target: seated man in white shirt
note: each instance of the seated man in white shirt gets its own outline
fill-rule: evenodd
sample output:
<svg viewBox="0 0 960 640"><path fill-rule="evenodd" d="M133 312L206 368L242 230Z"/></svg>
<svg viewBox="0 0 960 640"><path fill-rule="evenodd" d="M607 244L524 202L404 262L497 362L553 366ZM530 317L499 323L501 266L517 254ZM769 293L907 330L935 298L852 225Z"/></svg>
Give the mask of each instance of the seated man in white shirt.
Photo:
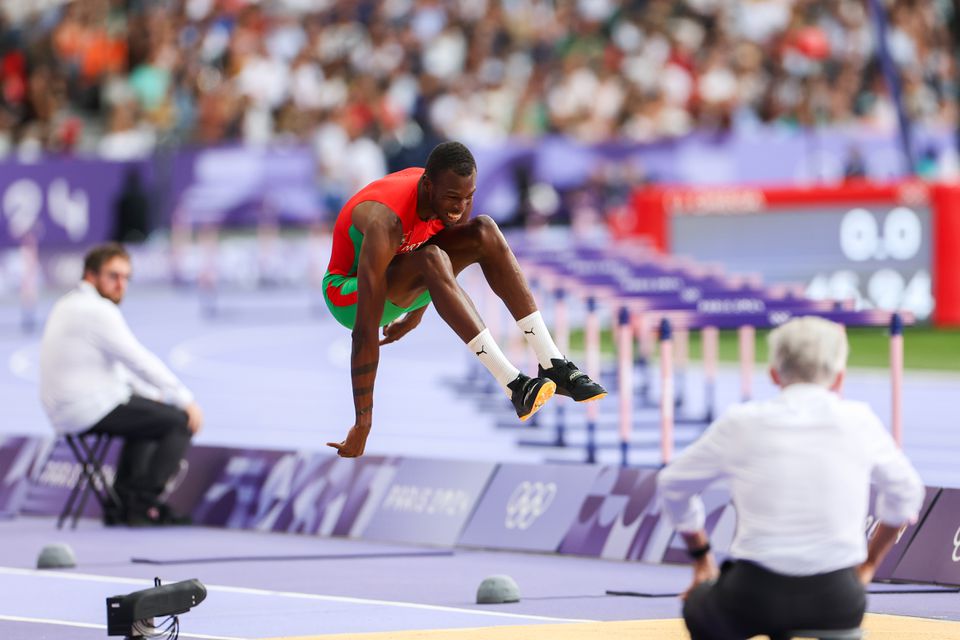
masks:
<svg viewBox="0 0 960 640"><path fill-rule="evenodd" d="M731 408L658 476L665 515L680 532L694 561L694 582L685 595L683 615L693 640L737 640L763 634L777 640L790 630L858 628L866 606L865 588L903 525L916 520L925 491L920 478L869 406L840 398L838 394L844 378L848 346L843 326L818 318L806 317L789 321L769 335L771 376L782 392L772 400L751 402ZM713 480L727 480L737 512L737 528L728 560L719 573L704 528L704 506L698 495ZM864 532L871 481L878 491L876 511L880 524L868 547Z"/></svg>
<svg viewBox="0 0 960 640"><path fill-rule="evenodd" d="M41 343L40 362L41 403L58 434L100 432L124 438L113 487L122 501L122 512L103 514L107 524L123 523L137 526L187 523L188 519L174 513L159 500L167 482L177 470L191 440L202 426L202 413L190 392L159 358L146 349L134 336L119 309L131 274L131 259L120 244L107 244L92 249L86 256L82 281L55 304L48 318ZM131 383L150 391L151 398L134 393Z"/></svg>

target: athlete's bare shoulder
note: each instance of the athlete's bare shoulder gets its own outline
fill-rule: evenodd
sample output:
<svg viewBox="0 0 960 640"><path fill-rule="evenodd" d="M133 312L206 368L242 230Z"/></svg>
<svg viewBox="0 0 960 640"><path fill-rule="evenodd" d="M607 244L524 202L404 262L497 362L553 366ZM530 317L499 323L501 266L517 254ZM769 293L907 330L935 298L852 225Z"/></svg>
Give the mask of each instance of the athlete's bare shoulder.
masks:
<svg viewBox="0 0 960 640"><path fill-rule="evenodd" d="M400 219L396 212L386 205L377 201L370 200L357 203L354 207L352 217L353 223L360 232L365 233L370 224L384 225L388 228L395 227L402 228L402 224Z"/></svg>
<svg viewBox="0 0 960 640"><path fill-rule="evenodd" d="M359 203L354 207L352 216L353 224L357 230L365 236L365 243L372 236L382 237L386 241L386 245L392 250L402 242L403 231L401 219L394 211L382 203L375 201L364 201Z"/></svg>

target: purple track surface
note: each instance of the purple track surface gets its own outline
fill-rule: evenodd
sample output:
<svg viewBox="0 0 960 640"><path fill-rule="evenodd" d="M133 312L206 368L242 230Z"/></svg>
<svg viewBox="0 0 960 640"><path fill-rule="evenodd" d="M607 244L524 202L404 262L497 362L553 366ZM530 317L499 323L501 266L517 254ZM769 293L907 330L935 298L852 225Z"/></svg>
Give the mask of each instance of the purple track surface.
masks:
<svg viewBox="0 0 960 640"><path fill-rule="evenodd" d="M458 549L449 556L348 559L182 564L161 567L130 563L130 558L140 555L161 558L221 555L226 547L234 556L274 554L409 554L418 548L348 540L196 528L170 530L104 529L94 521L84 521L76 532L56 532L51 519L24 518L0 524L4 544L0 552L0 591L6 594L0 606L0 635L7 640L103 637L105 630L38 622L15 622L11 618L56 621L78 625L104 625L104 598L150 587L155 575L168 582L198 577L208 588L208 599L181 619L184 634L239 638L258 638L315 634L550 623L568 620L616 620L670 618L679 615L679 601L673 597L641 598L604 595L607 589L663 594L681 592L690 577L687 567L648 565L559 556ZM948 592L932 594L871 594L870 611L960 620L960 595ZM519 603L495 606L474 605L476 588L485 576L501 573L511 574L521 588L522 599ZM78 559L77 568L59 571L33 571L35 559L43 545L56 541L70 543Z"/></svg>
<svg viewBox="0 0 960 640"><path fill-rule="evenodd" d="M349 372L350 333L331 319L316 292L277 290L223 292L218 298L218 316L205 318L194 290L133 289L123 307L129 323L142 342L167 361L198 397L208 418L197 444L321 451L327 441L342 440L353 419ZM377 420L367 446L367 453L512 462L583 459L582 447L549 450L516 446L517 437L549 440L557 405L567 399L554 399L539 415L541 428L520 425L504 397L456 393L450 381L462 381L475 363L465 347L430 308L417 330L382 350L377 387ZM903 398L904 446L928 485L960 487L960 465L956 464L960 435L951 420L960 391L960 375L910 372L905 375ZM37 399L37 362L39 334L25 335L18 330L18 311L10 306L0 309L0 358L9 365L0 371L0 403L5 413L1 433L50 435L50 430ZM849 371L844 394L868 402L885 422L890 421L889 378L884 371ZM633 437L642 445L631 450L630 464L658 464L658 415L651 409L639 409ZM517 331L500 304L502 318L486 320L507 333L501 341L505 352L525 371L536 367L528 350L514 346ZM686 373L686 403L677 414L701 415L704 404L702 371L694 365ZM716 387L717 409L740 401L739 369L722 367ZM603 403L600 442L615 445L617 401L612 397ZM571 443L583 443L584 407L565 404ZM769 397L775 391L761 366L753 377L754 397ZM677 437L688 442L703 427L678 425ZM619 452L612 446L600 451L600 462L619 463ZM41 319L54 300L50 297L39 306ZM496 410L478 411L478 401ZM476 294L482 314L488 305ZM656 371L653 371L653 396L657 393ZM469 289L476 279L464 276Z"/></svg>
<svg viewBox="0 0 960 640"><path fill-rule="evenodd" d="M211 588L207 601L183 617L183 637L259 638L308 634L542 623L560 619L607 620L678 617L677 599L606 596L606 589L672 594L683 589L689 577L687 568L544 555L456 549L450 556L420 557L403 556L421 548L337 539L203 529L149 530L102 529L96 522L84 521L76 532L57 532L51 519L0 520L0 639L104 638L105 597L149 587L155 574L167 582L197 577ZM123 308L131 325L143 342L167 361L195 392L206 412L207 425L196 441L202 444L320 451L327 440L341 440L352 420L348 371L349 333L331 320L306 291L223 292L216 318L204 318L195 292L135 288ZM479 411L471 398L455 392L448 381L463 379L471 362L465 349L431 309L418 330L383 350L377 390L377 422L368 445L368 453L513 462L583 459L582 449L518 448L518 435L548 439L554 409L545 408L541 428L498 428L497 423L511 416L504 400L496 411ZM952 419L960 389L960 377L908 372L904 392L905 449L929 485L960 486L960 433ZM0 374L0 403L5 408L1 434L51 435L37 399L37 335L21 334L15 308L0 308L0 354L8 365ZM870 611L960 620L960 596L949 594L873 594ZM131 557L166 559L233 556L393 554L397 557L154 565L132 564ZM518 581L524 599L518 604L484 607L473 605L476 587L485 576L506 572ZM888 380L884 373L852 371L845 394L869 402L885 420L889 415ZM67 541L77 553L78 568L62 572L34 572L32 568L42 545ZM727 367L718 381L717 398L720 409L739 399L738 371ZM632 452L631 463L656 463L657 445L639 426L636 440L650 443ZM699 370L688 371L687 410L694 414L703 403ZM768 396L773 390L759 369L753 380L756 397ZM567 404L567 415L573 424L582 423L582 408ZM602 449L599 458L608 463L620 459L616 449ZM696 437L697 426L677 428L686 439ZM614 425L616 399L602 409ZM614 431L601 429L600 440L613 443ZM513 358L527 370L531 361L526 355ZM21 619L65 621L77 627ZM40 308L42 316L53 301L46 298ZM655 412L640 413L655 425ZM583 439L574 429L570 440Z"/></svg>

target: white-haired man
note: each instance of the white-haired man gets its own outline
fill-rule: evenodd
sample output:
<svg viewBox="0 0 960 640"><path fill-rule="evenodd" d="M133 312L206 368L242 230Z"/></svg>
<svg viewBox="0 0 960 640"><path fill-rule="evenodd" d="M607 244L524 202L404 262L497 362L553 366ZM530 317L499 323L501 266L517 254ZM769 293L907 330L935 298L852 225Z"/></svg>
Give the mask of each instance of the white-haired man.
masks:
<svg viewBox="0 0 960 640"><path fill-rule="evenodd" d="M868 405L840 398L849 347L843 326L819 318L802 317L786 323L769 334L771 379L782 389L777 398L735 406L714 422L702 437L659 474L658 482L665 514L683 536L694 563L694 580L685 595L683 615L693 640L736 640L763 634L777 640L793 629L838 629L859 627L866 605L865 588L885 554L889 551L901 526L916 519L925 492L919 477ZM704 506L698 495L708 484L721 479L728 481L739 520L728 560L718 572L704 527ZM864 533L871 481L878 491L877 514L880 524L868 546Z"/></svg>

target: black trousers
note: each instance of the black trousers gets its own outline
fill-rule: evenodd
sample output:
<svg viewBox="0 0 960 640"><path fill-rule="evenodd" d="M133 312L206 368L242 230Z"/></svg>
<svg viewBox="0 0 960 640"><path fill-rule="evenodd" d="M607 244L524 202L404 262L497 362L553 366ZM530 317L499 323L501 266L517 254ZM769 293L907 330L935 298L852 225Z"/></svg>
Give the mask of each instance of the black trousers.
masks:
<svg viewBox="0 0 960 640"><path fill-rule="evenodd" d="M134 395L127 404L118 406L88 431L95 433L104 433L121 437L123 442L114 482L114 488L127 513L141 513L159 504L159 499L168 480L176 473L189 446L192 434L187 425L187 414L179 408Z"/></svg>
<svg viewBox="0 0 960 640"><path fill-rule="evenodd" d="M865 590L853 568L805 577L784 576L747 561L724 562L718 581L698 585L688 596L683 608L684 619L693 640L742 640L757 635L767 635L773 640L784 638L787 631L806 629L845 629L858 627L862 621L866 605Z"/></svg>

